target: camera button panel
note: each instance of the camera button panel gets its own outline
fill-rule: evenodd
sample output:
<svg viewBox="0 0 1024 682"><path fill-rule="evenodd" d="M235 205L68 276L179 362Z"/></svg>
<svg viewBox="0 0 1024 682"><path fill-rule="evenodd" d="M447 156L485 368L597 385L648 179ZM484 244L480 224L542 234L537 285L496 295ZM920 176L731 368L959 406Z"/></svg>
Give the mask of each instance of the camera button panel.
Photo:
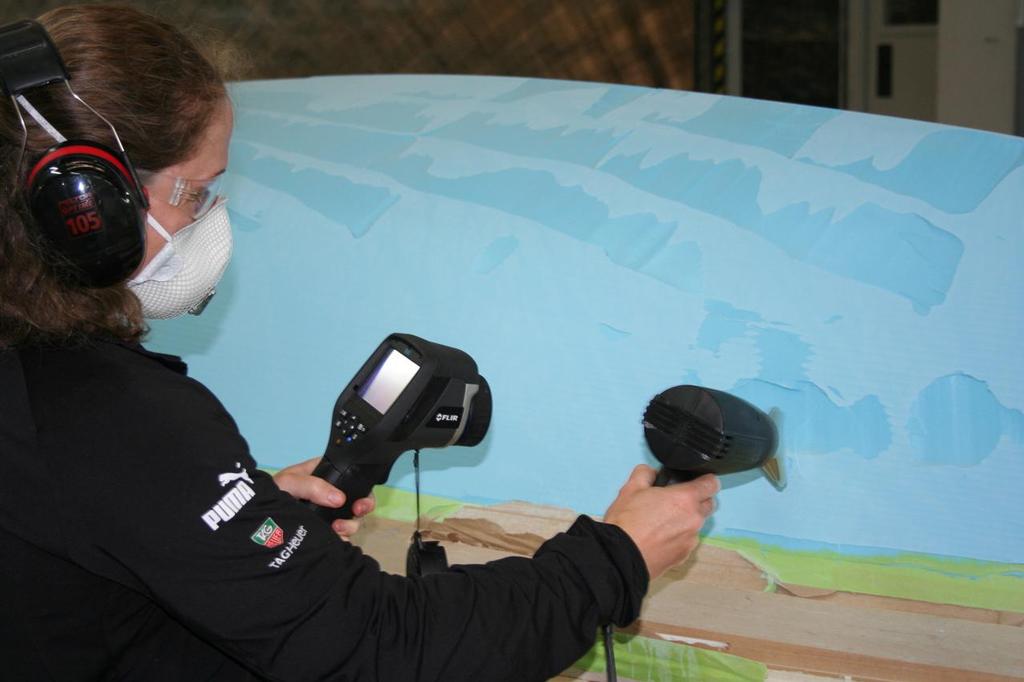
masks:
<svg viewBox="0 0 1024 682"><path fill-rule="evenodd" d="M335 444L350 443L355 441L361 436L365 434L367 430L366 426L357 415L350 411L342 409L338 411L334 425L336 431Z"/></svg>

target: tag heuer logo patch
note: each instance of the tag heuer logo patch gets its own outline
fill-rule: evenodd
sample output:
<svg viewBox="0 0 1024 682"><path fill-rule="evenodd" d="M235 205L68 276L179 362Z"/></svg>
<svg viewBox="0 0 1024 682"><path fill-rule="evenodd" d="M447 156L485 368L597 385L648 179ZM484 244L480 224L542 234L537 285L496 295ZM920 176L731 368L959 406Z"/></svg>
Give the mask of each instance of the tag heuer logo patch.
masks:
<svg viewBox="0 0 1024 682"><path fill-rule="evenodd" d="M252 541L259 545L274 548L282 544L284 539L284 531L276 523L273 519L268 517L256 532L251 535Z"/></svg>

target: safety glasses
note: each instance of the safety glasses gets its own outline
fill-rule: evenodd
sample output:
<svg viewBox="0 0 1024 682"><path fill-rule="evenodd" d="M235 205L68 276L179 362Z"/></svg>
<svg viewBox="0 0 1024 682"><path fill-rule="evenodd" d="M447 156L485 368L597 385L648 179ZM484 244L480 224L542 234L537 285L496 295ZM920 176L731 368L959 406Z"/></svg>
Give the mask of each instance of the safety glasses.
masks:
<svg viewBox="0 0 1024 682"><path fill-rule="evenodd" d="M158 172L139 170L138 174L141 182L149 191L150 199L155 198L174 207L182 206L188 209L193 219L197 219L210 210L219 198L224 174L223 172L209 179L189 179Z"/></svg>

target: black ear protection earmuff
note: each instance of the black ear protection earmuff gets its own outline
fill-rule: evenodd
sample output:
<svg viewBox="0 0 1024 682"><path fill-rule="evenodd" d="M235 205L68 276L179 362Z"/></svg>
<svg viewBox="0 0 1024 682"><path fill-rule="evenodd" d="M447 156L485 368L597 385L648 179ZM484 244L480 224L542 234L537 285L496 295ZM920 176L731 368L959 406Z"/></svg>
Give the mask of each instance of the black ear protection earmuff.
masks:
<svg viewBox="0 0 1024 682"><path fill-rule="evenodd" d="M114 127L71 89L69 75L55 46L43 27L35 21L26 20L0 28L0 84L11 99L24 132L19 167L25 171L25 199L44 247L58 254L62 274L86 287L105 287L124 281L140 264L144 254L146 217L148 199ZM68 140L58 143L30 166L24 160L27 130L21 109L25 108L40 125L46 126L22 94L31 90L60 82L64 83L73 98L107 124L113 135L118 150L93 142Z"/></svg>

